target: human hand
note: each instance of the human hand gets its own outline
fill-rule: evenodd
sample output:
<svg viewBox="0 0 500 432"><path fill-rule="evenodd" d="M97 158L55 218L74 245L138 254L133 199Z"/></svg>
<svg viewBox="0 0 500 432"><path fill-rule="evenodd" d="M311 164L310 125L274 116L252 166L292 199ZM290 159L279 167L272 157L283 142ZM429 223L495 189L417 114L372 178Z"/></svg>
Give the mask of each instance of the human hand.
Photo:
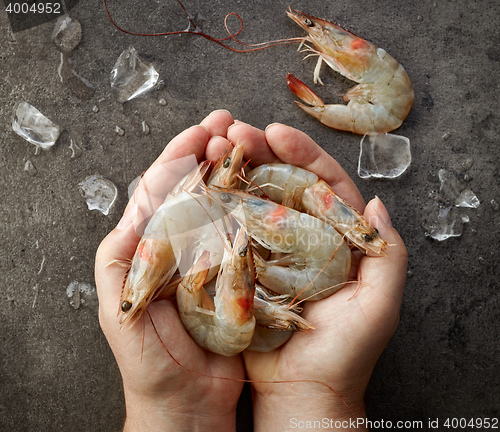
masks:
<svg viewBox="0 0 500 432"><path fill-rule="evenodd" d="M318 329L305 333L297 333L282 347L269 353L245 352L244 357L248 378L253 381L255 430L281 430L285 425L290 426L292 417L297 420L320 420L324 418L342 420L364 416L363 396L375 363L397 327L407 267L407 253L403 241L392 226L388 213L380 199L375 198L366 206L357 188L340 165L304 133L289 127L277 124L269 126L265 132L242 123L237 123L228 130L227 138L233 142L244 142L245 156L253 166L275 162L289 163L314 172L326 181L340 197L365 214L365 218L378 229L381 236L390 244L385 257L362 256L353 271L361 283L349 283L334 295L317 302L309 302L304 306L303 317L314 324ZM289 383L265 383L263 381L284 381ZM324 383L336 392L330 390L317 382Z"/></svg>
<svg viewBox="0 0 500 432"><path fill-rule="evenodd" d="M96 254L95 275L99 299L99 317L101 326L115 356L122 375L127 413L124 430L146 431L175 430L234 430L237 401L242 389L242 382L208 378L212 376L244 379L244 371L241 356L229 358L217 355L200 348L185 331L174 305L168 300L155 301L149 307L146 315L121 330L117 315L123 282L126 276L126 269L112 262L130 262L134 254L147 220L163 201L168 191L179 178L171 173L176 169L177 162L169 169L163 169L168 162L194 154L198 162L212 157L216 158L229 144L226 138L227 129L233 124L233 117L226 111L214 111L198 126L193 126L175 137L143 176L118 225L102 242ZM205 154L208 147L213 154Z"/></svg>

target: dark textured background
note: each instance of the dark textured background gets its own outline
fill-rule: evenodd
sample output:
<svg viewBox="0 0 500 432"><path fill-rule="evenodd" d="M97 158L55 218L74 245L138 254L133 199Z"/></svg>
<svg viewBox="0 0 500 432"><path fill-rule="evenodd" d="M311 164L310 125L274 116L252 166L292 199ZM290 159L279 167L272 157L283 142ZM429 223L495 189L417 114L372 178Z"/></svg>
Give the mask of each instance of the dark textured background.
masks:
<svg viewBox="0 0 500 432"><path fill-rule="evenodd" d="M61 56L51 41L54 21L16 34L10 31L6 13L0 13L0 214L2 220L0 262L0 431L119 431L124 411L119 371L99 327L96 309L88 305L76 310L70 306L65 287L74 280L93 284L93 258L99 243L118 221L126 203L128 183L147 168L173 136L201 120L213 109L226 108L238 119L262 128L272 122L282 122L307 132L343 165L368 200L376 194L385 202L410 251L409 273L398 331L378 362L366 397L371 420L424 420L433 417L499 417L499 340L498 247L500 213L490 201L500 202L498 137L500 36L498 1L424 0L419 2L377 1L251 1L186 1L186 8L205 17L202 30L216 36L224 36L223 17L231 11L239 13L246 23L240 39L251 42L303 35L302 31L285 16L287 6L336 21L389 52L404 65L415 87L415 103L399 132L411 139L413 162L408 172L396 180L365 181L356 177L360 137L326 128L297 108L284 80L288 71L311 85L315 60L302 61L295 44L247 54L233 53L205 39L185 35L153 38L131 37L112 28L100 0L81 0L71 12L83 25L83 40L71 55L77 71L94 85L95 93L90 100L80 100L60 82L57 73ZM441 167L455 171L470 158L474 163L468 171L469 185L482 202L479 208L466 211L470 218L461 237L440 243L425 237L421 224L433 192L440 187L436 175ZM131 44L157 69L166 86L123 105L115 101L109 83L109 74L120 53ZM109 5L117 21L131 31L163 31L187 28L187 22L176 2L124 0ZM25 99L66 130L53 149L34 157L34 147L11 131L14 106ZM109 217L88 209L76 186L87 176L97 173L115 182L120 196ZM317 92L330 103L352 84L324 67L322 76L325 86ZM69 136L85 150L79 159L70 159ZM22 168L28 158L36 165L38 175L31 177ZM149 123L151 134L141 133L141 121ZM116 124L126 131L123 137L113 132Z"/></svg>

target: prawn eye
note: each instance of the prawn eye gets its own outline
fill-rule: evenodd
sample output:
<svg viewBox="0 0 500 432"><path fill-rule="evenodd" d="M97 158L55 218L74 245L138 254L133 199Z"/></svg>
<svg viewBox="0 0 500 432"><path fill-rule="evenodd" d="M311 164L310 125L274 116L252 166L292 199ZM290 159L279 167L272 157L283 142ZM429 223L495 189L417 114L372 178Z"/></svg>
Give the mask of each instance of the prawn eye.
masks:
<svg viewBox="0 0 500 432"><path fill-rule="evenodd" d="M246 256L248 251L248 247L247 246L243 246L239 249L238 253L240 257L244 257Z"/></svg>
<svg viewBox="0 0 500 432"><path fill-rule="evenodd" d="M257 297L263 300L265 300L265 298L263 294L258 292L258 293L255 294Z"/></svg>
<svg viewBox="0 0 500 432"><path fill-rule="evenodd" d="M363 237L364 240L368 242L372 241L374 239L375 235L376 234L364 234Z"/></svg>
<svg viewBox="0 0 500 432"><path fill-rule="evenodd" d="M121 306L121 310L124 312L126 312L130 310L132 306L132 303L128 301L124 301Z"/></svg>
<svg viewBox="0 0 500 432"><path fill-rule="evenodd" d="M223 166L224 168L228 168L230 166L231 160L229 157L224 161Z"/></svg>
<svg viewBox="0 0 500 432"><path fill-rule="evenodd" d="M231 202L231 198L230 195L226 194L227 193L222 193L220 197L221 201L225 203L227 203Z"/></svg>
<svg viewBox="0 0 500 432"><path fill-rule="evenodd" d="M314 27L314 23L309 19L307 17L304 21L304 24L309 27Z"/></svg>

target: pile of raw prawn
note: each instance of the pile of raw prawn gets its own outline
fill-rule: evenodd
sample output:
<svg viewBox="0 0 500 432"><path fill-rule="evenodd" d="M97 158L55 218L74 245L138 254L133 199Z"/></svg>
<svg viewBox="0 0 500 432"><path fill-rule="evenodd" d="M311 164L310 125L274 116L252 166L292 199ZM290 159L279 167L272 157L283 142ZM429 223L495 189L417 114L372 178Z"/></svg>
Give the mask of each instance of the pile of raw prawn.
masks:
<svg viewBox="0 0 500 432"><path fill-rule="evenodd" d="M243 145L239 144L225 153L215 165L208 161L203 162L175 186L151 218L138 245L125 279L118 312L122 327L139 319L154 299L175 298L180 318L189 334L201 347L225 356L236 355L244 350L271 351L284 343L297 331L314 330L314 326L300 316L299 302L320 300L333 294L347 282L351 264L351 252L347 240L363 252L373 255L383 255L387 244L359 213L333 192L326 182L313 173L298 167L284 164L262 165L246 173L243 164Z"/></svg>

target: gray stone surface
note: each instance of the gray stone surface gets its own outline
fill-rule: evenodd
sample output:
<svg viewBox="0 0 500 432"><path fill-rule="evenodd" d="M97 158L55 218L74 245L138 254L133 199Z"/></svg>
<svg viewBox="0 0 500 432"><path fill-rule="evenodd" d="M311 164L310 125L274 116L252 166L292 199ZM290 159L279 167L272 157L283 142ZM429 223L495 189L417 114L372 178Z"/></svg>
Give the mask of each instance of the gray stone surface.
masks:
<svg viewBox="0 0 500 432"><path fill-rule="evenodd" d="M124 413L119 371L98 323L96 306L89 302L76 309L65 291L73 280L93 285L93 259L100 241L115 226L126 203L128 183L147 168L173 136L201 120L213 109L226 108L238 119L262 128L272 122L282 122L307 132L343 165L351 176L356 176L360 137L324 127L297 107L284 79L288 71L311 85L314 60L303 61L294 44L246 54L233 53L206 39L185 35L165 37L133 37L120 32L110 24L100 0L81 1L71 12L82 24L83 39L70 55L75 71L91 83L96 92L87 100L81 100L62 84L57 71L62 57L50 39L55 21L16 34L10 31L6 13L0 13L0 161L1 172L0 327L0 431L119 431ZM415 86L415 103L398 133L411 138L413 163L399 180L355 180L367 201L377 193L386 204L407 245L411 258L399 329L378 362L366 397L371 420L418 420L499 416L499 251L500 221L499 202L499 114L500 8L497 0L467 1L426 0L419 2L379 1L331 2L315 0L291 3L291 7L334 20L385 49L404 65ZM439 190L438 171L443 168L456 172L470 158L474 163L467 173L469 185L481 202L479 209L468 209L469 220L461 237L439 242L426 238L420 225L433 191ZM187 9L204 16L203 30L218 37L224 36L223 17L232 10L240 14L246 24L240 38L251 43L303 34L285 15L288 1L186 2ZM131 44L157 69L165 86L124 104L115 101L108 76L120 53ZM122 1L109 3L116 20L129 30L147 32L187 28L187 22L176 2ZM12 131L13 109L25 99L65 130L53 148L34 156L34 147ZM100 174L116 183L120 196L108 216L88 210L77 184L92 174ZM348 81L325 69L321 76L326 86L317 92L330 103L351 86ZM71 159L70 138L83 149L81 157ZM37 169L33 177L23 169L28 158ZM141 131L143 120L151 127L148 136ZM249 422L241 420L240 431L250 430ZM248 399L241 415L248 419ZM124 130L123 136L115 132L116 125Z"/></svg>

